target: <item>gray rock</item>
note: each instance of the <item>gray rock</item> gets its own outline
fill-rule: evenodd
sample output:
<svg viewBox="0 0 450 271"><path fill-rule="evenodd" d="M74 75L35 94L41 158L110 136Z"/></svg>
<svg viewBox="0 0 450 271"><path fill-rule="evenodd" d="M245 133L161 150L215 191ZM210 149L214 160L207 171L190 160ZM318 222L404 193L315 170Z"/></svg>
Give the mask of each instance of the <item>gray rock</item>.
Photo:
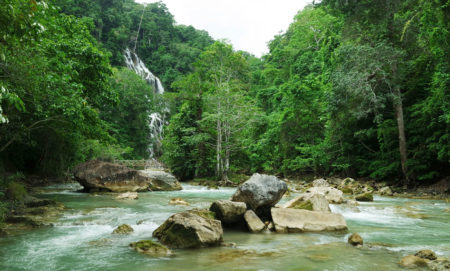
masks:
<svg viewBox="0 0 450 271"><path fill-rule="evenodd" d="M314 194L320 194L324 195L328 202L332 203L336 203L338 204L344 202L343 193L343 192L335 188L329 187L312 187L308 189L305 192L311 194L311 196Z"/></svg>
<svg viewBox="0 0 450 271"><path fill-rule="evenodd" d="M74 171L75 179L84 187L86 191L100 191L123 192L147 191L152 181L149 177L143 175L140 171L132 169L122 165L106 162L96 160L92 160L77 166Z"/></svg>
<svg viewBox="0 0 450 271"><path fill-rule="evenodd" d="M150 182L149 189L152 191L170 191L181 190L182 188L180 184L176 178L171 174L160 170L151 170L147 169L149 170L144 170L140 171L143 175L151 179L151 184Z"/></svg>
<svg viewBox="0 0 450 271"><path fill-rule="evenodd" d="M313 181L313 187L326 187L330 186L328 182L324 179L320 178L322 179L317 179Z"/></svg>
<svg viewBox="0 0 450 271"><path fill-rule="evenodd" d="M244 218L246 222L249 230L251 232L257 233L255 232L261 232L265 227L266 226L261 220L252 210L245 211Z"/></svg>
<svg viewBox="0 0 450 271"><path fill-rule="evenodd" d="M386 187L383 187L378 191L380 195L384 195L391 196L393 195L393 192L389 186L384 186Z"/></svg>
<svg viewBox="0 0 450 271"><path fill-rule="evenodd" d="M215 213L217 219L221 220L225 224L231 224L236 223L242 221L243 216L247 209L246 203L242 202L235 202L228 200L218 200L213 202L209 210Z"/></svg>
<svg viewBox="0 0 450 271"><path fill-rule="evenodd" d="M287 190L287 184L276 177L267 175L259 174L254 174L251 178L239 186L236 192L232 197L232 201L241 202L245 202L248 208L252 209L256 212L260 210L263 211L265 209L269 211L282 197Z"/></svg>
<svg viewBox="0 0 450 271"><path fill-rule="evenodd" d="M210 246L218 246L222 243L223 235L223 229L220 221L213 218L212 212L205 210L193 210L175 214L170 217L160 226L153 232L153 236L158 238L163 244L171 248L194 248Z"/></svg>
<svg viewBox="0 0 450 271"><path fill-rule="evenodd" d="M329 213L287 208L271 208L272 217L276 231L281 233L302 232L313 232L328 231L347 230L347 225L344 217L340 214Z"/></svg>

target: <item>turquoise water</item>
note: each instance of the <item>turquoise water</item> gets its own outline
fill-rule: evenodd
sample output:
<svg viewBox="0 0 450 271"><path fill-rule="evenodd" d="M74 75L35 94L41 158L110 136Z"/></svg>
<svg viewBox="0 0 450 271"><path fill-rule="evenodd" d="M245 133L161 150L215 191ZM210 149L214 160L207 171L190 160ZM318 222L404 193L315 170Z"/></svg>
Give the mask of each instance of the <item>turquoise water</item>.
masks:
<svg viewBox="0 0 450 271"><path fill-rule="evenodd" d="M450 258L450 204L443 201L417 200L398 198L376 197L374 202L360 204L357 209L338 205L331 206L333 212L342 213L348 222L349 233L293 234L282 234L270 233L252 234L225 230L224 241L236 243L236 248L221 247L190 250L175 250L174 256L163 258L151 258L137 253L128 247L129 242L152 238L152 232L172 214L191 208L208 208L213 200L229 198L234 192L234 188L222 188L218 190L209 190L204 187L185 185L183 191L139 193L139 200L131 201L116 200L114 194L95 195L75 192L79 188L75 185L49 187L41 196L58 200L68 208L52 228L46 228L25 232L19 235L0 239L0 270L347 270L402 270L396 263L404 256L422 249L431 249L441 256ZM373 244L360 249L352 247L345 242L351 232L358 232L364 239L365 244ZM125 223L130 225L136 230L132 234L125 236L117 236L110 234L117 226ZM175 197L180 197L189 202L192 206L173 206L168 204L169 200Z"/></svg>

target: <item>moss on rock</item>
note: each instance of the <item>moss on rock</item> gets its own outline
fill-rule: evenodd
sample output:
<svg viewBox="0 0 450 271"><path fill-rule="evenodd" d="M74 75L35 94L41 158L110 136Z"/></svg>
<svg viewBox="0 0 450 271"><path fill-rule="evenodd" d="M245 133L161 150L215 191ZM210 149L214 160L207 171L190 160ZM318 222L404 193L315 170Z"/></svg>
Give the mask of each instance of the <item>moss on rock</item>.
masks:
<svg viewBox="0 0 450 271"><path fill-rule="evenodd" d="M111 233L116 234L128 234L134 231L134 229L130 226L126 224L123 224L119 226Z"/></svg>
<svg viewBox="0 0 450 271"><path fill-rule="evenodd" d="M154 257L161 257L168 256L172 255L172 251L165 246L157 242L155 242L151 240L144 240L136 242L130 243L130 247L134 248L137 252L146 254L147 255Z"/></svg>
<svg viewBox="0 0 450 271"><path fill-rule="evenodd" d="M373 195L370 193L362 193L364 194L360 194L355 197L356 200L359 201L373 201Z"/></svg>

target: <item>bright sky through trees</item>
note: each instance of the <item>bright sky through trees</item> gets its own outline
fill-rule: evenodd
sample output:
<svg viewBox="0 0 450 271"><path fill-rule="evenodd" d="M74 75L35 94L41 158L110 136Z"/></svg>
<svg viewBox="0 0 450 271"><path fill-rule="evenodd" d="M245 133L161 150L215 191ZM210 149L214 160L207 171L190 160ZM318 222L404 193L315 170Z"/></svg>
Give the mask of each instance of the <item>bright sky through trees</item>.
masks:
<svg viewBox="0 0 450 271"><path fill-rule="evenodd" d="M191 25L198 29L203 29L207 31L216 39L228 39L234 45L235 49L247 51L258 56L268 52L267 46L267 42L273 39L273 37L281 31L286 31L296 13L306 5L312 2L311 0L225 0L163 0L169 10L175 17L176 22L179 24ZM136 0L136 2L143 3L159 2L156 0Z"/></svg>

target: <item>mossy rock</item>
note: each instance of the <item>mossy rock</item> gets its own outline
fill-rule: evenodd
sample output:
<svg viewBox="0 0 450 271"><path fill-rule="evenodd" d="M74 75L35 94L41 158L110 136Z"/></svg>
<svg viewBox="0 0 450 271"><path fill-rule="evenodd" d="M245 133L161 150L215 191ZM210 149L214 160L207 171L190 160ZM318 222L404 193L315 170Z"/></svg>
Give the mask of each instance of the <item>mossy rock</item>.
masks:
<svg viewBox="0 0 450 271"><path fill-rule="evenodd" d="M144 240L136 242L130 243L130 247L134 248L137 252L146 254L146 255L154 257L164 257L172 255L172 251L170 249L163 245L157 242L155 242L151 240Z"/></svg>
<svg viewBox="0 0 450 271"><path fill-rule="evenodd" d="M194 214L195 214L206 219L216 219L215 214L215 213L209 210L205 209L194 209L187 211Z"/></svg>
<svg viewBox="0 0 450 271"><path fill-rule="evenodd" d="M303 201L299 202L295 205L292 207L295 209L303 209L313 211L313 204L309 200L307 201Z"/></svg>
<svg viewBox="0 0 450 271"><path fill-rule="evenodd" d="M362 193L364 194L360 194L355 197L355 200L360 201L367 201L365 202L373 201L373 195L370 193Z"/></svg>
<svg viewBox="0 0 450 271"><path fill-rule="evenodd" d="M131 226L130 226L126 224L123 224L119 226L111 233L116 234L128 234L135 231L134 230Z"/></svg>
<svg viewBox="0 0 450 271"><path fill-rule="evenodd" d="M340 190L345 194L353 194L353 189L352 189L348 187L345 187Z"/></svg>

